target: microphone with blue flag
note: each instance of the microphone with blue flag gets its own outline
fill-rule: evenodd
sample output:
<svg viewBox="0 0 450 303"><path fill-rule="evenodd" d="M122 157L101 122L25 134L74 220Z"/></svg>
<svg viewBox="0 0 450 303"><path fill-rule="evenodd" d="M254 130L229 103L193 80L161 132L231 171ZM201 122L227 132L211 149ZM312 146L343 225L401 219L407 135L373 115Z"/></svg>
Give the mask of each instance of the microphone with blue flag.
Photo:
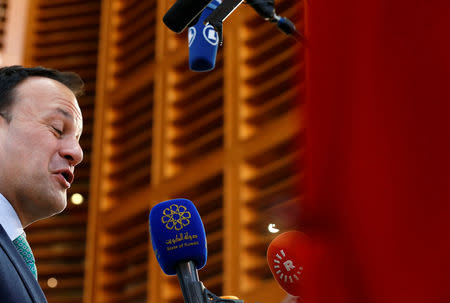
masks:
<svg viewBox="0 0 450 303"><path fill-rule="evenodd" d="M176 275L176 267L178 263L186 261L193 261L195 265L196 269L200 269L206 264L207 256L206 238L204 226L197 210L192 202L186 199L175 199L159 203L154 206L150 213L150 229L153 248L158 261L163 271L168 275Z"/></svg>
<svg viewBox="0 0 450 303"><path fill-rule="evenodd" d="M197 23L193 26L189 27L188 33L189 53L189 68L193 71L202 72L214 69L219 42L219 36L212 25L205 25L204 21L217 7L223 1L219 0L213 0L206 7L201 14Z"/></svg>
<svg viewBox="0 0 450 303"><path fill-rule="evenodd" d="M185 303L243 303L242 300L226 298L221 298L217 296L204 287L203 283L199 280L198 271L206 264L207 256L206 236L204 227L199 214L193 203L189 200L185 199L174 199L156 204L150 211L149 220L151 239L154 252L159 263L163 271L168 275L177 275L178 279Z"/></svg>

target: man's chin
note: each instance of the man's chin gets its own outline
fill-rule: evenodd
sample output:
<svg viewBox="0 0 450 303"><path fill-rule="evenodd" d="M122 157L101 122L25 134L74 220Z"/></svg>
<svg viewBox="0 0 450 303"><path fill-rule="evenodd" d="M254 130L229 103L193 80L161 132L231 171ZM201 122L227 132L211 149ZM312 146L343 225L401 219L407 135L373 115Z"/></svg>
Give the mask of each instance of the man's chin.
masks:
<svg viewBox="0 0 450 303"><path fill-rule="evenodd" d="M64 190L64 194L55 199L50 203L49 204L47 210L47 218L58 214L62 212L67 206L67 200L65 191Z"/></svg>
<svg viewBox="0 0 450 303"><path fill-rule="evenodd" d="M63 205L60 204L56 205L52 205L52 207L48 207L43 213L42 208L40 214L36 214L33 216L31 221L27 224L26 225L45 219L49 218L62 212L65 208L66 203Z"/></svg>
<svg viewBox="0 0 450 303"><path fill-rule="evenodd" d="M59 201L55 206L55 211L53 215L59 214L60 213L65 210L65 209L67 206L67 202L66 195L63 200Z"/></svg>

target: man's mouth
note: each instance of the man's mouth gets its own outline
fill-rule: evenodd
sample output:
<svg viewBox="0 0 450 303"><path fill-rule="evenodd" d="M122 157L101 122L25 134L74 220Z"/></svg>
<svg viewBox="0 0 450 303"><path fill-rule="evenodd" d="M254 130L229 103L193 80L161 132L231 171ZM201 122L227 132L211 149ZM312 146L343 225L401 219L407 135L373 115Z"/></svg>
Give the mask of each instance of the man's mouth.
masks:
<svg viewBox="0 0 450 303"><path fill-rule="evenodd" d="M60 174L62 174L66 181L70 184L72 183L74 178L73 174L69 171L64 171Z"/></svg>
<svg viewBox="0 0 450 303"><path fill-rule="evenodd" d="M65 188L69 188L71 185L73 181L74 177L73 173L68 169L63 169L53 173L56 175L57 175L60 182Z"/></svg>

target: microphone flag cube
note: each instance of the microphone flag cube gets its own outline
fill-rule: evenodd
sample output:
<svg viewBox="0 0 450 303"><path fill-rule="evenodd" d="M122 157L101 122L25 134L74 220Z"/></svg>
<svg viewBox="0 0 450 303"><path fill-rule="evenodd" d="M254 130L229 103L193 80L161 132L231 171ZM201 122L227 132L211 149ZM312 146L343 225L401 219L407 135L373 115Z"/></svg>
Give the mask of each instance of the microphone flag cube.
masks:
<svg viewBox="0 0 450 303"><path fill-rule="evenodd" d="M298 231L288 231L277 236L270 244L267 251L267 259L270 270L280 286L288 293L295 296L300 296L301 292L301 288L303 281L304 270L303 265L308 258L311 250L310 247L309 238L304 234Z"/></svg>
<svg viewBox="0 0 450 303"><path fill-rule="evenodd" d="M202 23L208 17L221 2L220 0L213 0L202 12L198 21L194 26L189 27L188 34L189 56L189 68L193 71L203 72L212 70L215 66L216 58L219 42L219 36L211 24L206 25Z"/></svg>
<svg viewBox="0 0 450 303"><path fill-rule="evenodd" d="M156 204L150 211L149 222L152 245L157 259L164 273L168 275L176 275L176 265L181 262L193 261L197 269L201 269L206 264L207 256L207 247L205 230L199 214L193 203L189 200L185 199L174 199Z"/></svg>

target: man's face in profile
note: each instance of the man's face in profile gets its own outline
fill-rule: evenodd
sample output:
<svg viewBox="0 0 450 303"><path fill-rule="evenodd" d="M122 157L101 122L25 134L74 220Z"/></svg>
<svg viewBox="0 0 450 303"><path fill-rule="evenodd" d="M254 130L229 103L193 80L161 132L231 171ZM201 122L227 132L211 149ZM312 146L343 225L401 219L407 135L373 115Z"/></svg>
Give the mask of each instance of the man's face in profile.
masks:
<svg viewBox="0 0 450 303"><path fill-rule="evenodd" d="M63 211L67 204L67 190L73 181L74 167L82 161L83 153L78 141L82 131L82 115L76 98L71 90L58 81L42 77L32 77L26 79L14 89L14 100L9 112L11 119L9 123L0 116L0 192L6 197L16 210L23 225L25 226L39 219L44 218Z"/></svg>

